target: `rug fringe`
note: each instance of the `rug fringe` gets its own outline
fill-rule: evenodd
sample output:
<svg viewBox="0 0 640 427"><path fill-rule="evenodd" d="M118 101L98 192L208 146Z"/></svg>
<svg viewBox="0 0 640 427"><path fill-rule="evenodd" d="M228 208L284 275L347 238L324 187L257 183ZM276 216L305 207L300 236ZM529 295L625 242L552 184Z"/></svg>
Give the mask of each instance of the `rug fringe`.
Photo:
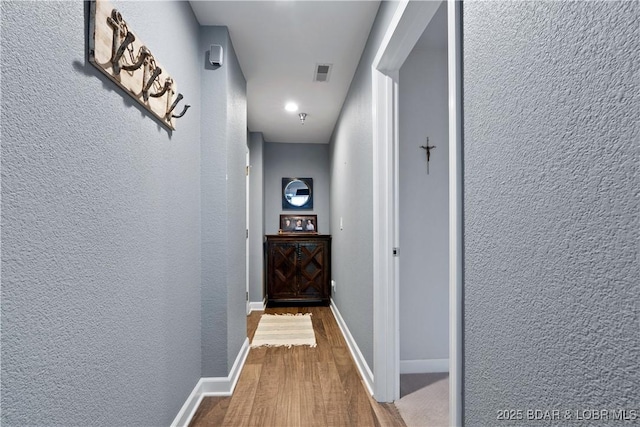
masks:
<svg viewBox="0 0 640 427"><path fill-rule="evenodd" d="M251 343L250 348L269 347L275 347L273 348L280 347L286 347L290 349L291 347L296 346L306 346L314 348L317 347L317 343L313 343L315 344L260 344L256 345L252 344Z"/></svg>
<svg viewBox="0 0 640 427"><path fill-rule="evenodd" d="M313 313L295 313L297 314L289 313L284 313L280 314L264 314L261 316L312 316Z"/></svg>

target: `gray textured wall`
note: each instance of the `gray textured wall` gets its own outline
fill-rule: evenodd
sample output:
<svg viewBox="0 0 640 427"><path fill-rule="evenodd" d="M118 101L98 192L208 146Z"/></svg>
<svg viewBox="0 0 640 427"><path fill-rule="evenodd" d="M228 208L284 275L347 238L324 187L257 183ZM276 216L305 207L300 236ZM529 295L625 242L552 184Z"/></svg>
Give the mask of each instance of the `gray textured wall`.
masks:
<svg viewBox="0 0 640 427"><path fill-rule="evenodd" d="M250 244L249 255L250 259L249 278L249 298L251 302L262 302L264 298L264 271L263 267L264 261L263 245L264 235L264 170L263 165L264 141L262 133L256 132L251 132L249 144L250 152L250 163L251 167L250 174L250 223L249 232Z"/></svg>
<svg viewBox="0 0 640 427"><path fill-rule="evenodd" d="M233 49L227 27L201 27L199 46L202 89L201 94L202 111L201 130L202 138L201 149L202 257L202 377L226 377L246 336L245 296L246 288L246 260L245 237L246 220L245 201L246 196L245 167L247 144L246 117L246 84ZM207 53L211 44L223 45L224 57L223 67L214 67L208 64Z"/></svg>
<svg viewBox="0 0 640 427"><path fill-rule="evenodd" d="M2 170L2 426L169 425L200 377L200 127L198 26L188 3L156 3L114 2L130 25L177 82L191 108L171 134L87 61L87 11L83 2L1 2L2 78L1 82Z"/></svg>
<svg viewBox="0 0 640 427"><path fill-rule="evenodd" d="M550 409L575 410L624 408L638 410L640 402L640 265L638 258L640 193L638 113L640 109L638 67L640 60L640 2L471 2L464 5L464 273L464 425L495 425L498 409ZM574 421L571 425L622 425L612 420ZM503 425L533 425L527 419ZM540 421L534 425L559 425Z"/></svg>
<svg viewBox="0 0 640 427"><path fill-rule="evenodd" d="M446 4L443 3L422 36L427 40L414 49L405 61L399 72L399 268L399 294L400 350L401 372L428 372L429 366L437 367L428 361L448 358L449 327L448 312L449 293L448 272L449 240L448 235L449 220L448 195L448 108L447 93ZM428 175L426 153L418 147L425 144L428 135L429 145L437 147L431 151ZM411 370L405 361L416 361Z"/></svg>
<svg viewBox="0 0 640 427"><path fill-rule="evenodd" d="M329 146L325 144L305 144L265 142L264 147L264 212L265 224L264 229L266 234L277 234L279 227L280 214L316 214L318 219L318 231L323 234L330 234L329 163ZM313 178L314 206L312 210L282 210L282 177L296 177Z"/></svg>
<svg viewBox="0 0 640 427"><path fill-rule="evenodd" d="M248 148L246 82L230 39L227 31L227 43L225 49L225 66L228 70L227 79L228 90L227 99L227 157L227 243L226 251L228 259L227 281L228 291L227 299L228 323L227 375L236 359L243 343L247 337L246 321L247 261L246 234L247 225L246 204L246 167Z"/></svg>
<svg viewBox="0 0 640 427"><path fill-rule="evenodd" d="M373 167L371 91L372 87L371 64L397 6L396 2L382 2L332 136L330 144L331 207L332 255L332 275L336 282L336 292L332 296L369 367L373 369L373 248ZM339 230L341 216L343 220L344 230Z"/></svg>

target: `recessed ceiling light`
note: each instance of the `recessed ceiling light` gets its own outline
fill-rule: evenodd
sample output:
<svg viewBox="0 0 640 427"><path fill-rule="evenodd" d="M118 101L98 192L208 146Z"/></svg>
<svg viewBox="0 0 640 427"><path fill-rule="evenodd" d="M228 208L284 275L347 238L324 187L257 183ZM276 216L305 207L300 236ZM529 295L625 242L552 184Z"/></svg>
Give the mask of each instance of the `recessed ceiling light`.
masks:
<svg viewBox="0 0 640 427"><path fill-rule="evenodd" d="M292 102L288 102L285 106L285 110L290 112L294 112L298 110L298 106L296 103Z"/></svg>

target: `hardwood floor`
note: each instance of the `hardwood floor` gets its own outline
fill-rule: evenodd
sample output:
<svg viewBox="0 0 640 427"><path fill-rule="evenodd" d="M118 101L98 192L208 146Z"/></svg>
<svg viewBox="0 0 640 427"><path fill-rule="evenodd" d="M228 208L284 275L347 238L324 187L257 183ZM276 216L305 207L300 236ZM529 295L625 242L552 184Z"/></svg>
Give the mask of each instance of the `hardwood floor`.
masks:
<svg viewBox="0 0 640 427"><path fill-rule="evenodd" d="M189 427L212 426L275 426L279 427L308 426L350 427L354 426L379 427L406 427L394 404L378 404L368 393L361 379L345 341L329 307L288 307L284 308L269 308L264 312L270 314L295 313L312 313L312 321L318 347L299 346L290 348L282 347L251 348L233 395L229 397L204 397ZM252 339L262 312L252 312L247 320L248 336Z"/></svg>

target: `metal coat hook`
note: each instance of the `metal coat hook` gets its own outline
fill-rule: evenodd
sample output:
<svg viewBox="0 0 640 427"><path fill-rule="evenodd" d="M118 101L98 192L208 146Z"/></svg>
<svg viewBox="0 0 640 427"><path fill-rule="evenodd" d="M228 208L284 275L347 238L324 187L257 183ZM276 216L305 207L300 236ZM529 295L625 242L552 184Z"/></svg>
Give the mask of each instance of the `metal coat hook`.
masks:
<svg viewBox="0 0 640 427"><path fill-rule="evenodd" d="M143 98L145 101L149 99L149 94L148 92L151 87L153 83L156 79L162 72L161 68L156 68L151 76L148 81L144 89L143 90Z"/></svg>
<svg viewBox="0 0 640 427"><path fill-rule="evenodd" d="M154 82L157 78L162 72L161 68L156 66L155 61L152 55L151 55L145 60L145 64L143 78L143 83L146 79L146 83L143 88L142 92L144 101L145 100L146 102L149 98L149 91ZM150 76L148 76L151 69L154 69Z"/></svg>
<svg viewBox="0 0 640 427"><path fill-rule="evenodd" d="M130 65L120 65L120 61L128 47L136 40L135 35L129 31L126 23L119 12L115 9L113 9L110 17L107 18L108 24L113 27L111 64L115 75L119 75L121 70L133 71L139 68L151 53L145 46L141 47L138 53L138 57L135 61L131 58L134 63Z"/></svg>
<svg viewBox="0 0 640 427"><path fill-rule="evenodd" d="M123 55L128 45L132 43L135 39L135 34L128 32L126 36L117 50L111 60L113 70L116 75L119 75L121 68L125 68L120 66L119 62ZM116 33L114 30L114 38Z"/></svg>
<svg viewBox="0 0 640 427"><path fill-rule="evenodd" d="M172 115L173 118L180 118L184 116L186 112L190 107L190 105L186 104L184 107L182 112L178 115Z"/></svg>
<svg viewBox="0 0 640 427"><path fill-rule="evenodd" d="M111 16L107 17L107 24L113 28L112 43L111 56L110 60L114 72L117 76L120 72L119 61L127 46L135 40L135 36L129 32L127 25L122 16L116 9L112 9Z"/></svg>
<svg viewBox="0 0 640 427"><path fill-rule="evenodd" d="M164 85L160 92L154 93L150 93L149 96L157 98L163 96L168 90L172 88L173 84L173 80L171 77L167 77L165 81Z"/></svg>
<svg viewBox="0 0 640 427"><path fill-rule="evenodd" d="M127 71L134 71L141 67L147 57L151 55L151 53L146 46L141 46L138 53L138 57L135 63L130 65L123 65L119 67Z"/></svg>
<svg viewBox="0 0 640 427"><path fill-rule="evenodd" d="M183 100L183 96L180 92L172 104L167 111L165 118L169 121L171 117L175 118L179 118L183 117L186 112L190 107L190 105L185 105L182 111L179 115L173 115L172 113L179 101Z"/></svg>

